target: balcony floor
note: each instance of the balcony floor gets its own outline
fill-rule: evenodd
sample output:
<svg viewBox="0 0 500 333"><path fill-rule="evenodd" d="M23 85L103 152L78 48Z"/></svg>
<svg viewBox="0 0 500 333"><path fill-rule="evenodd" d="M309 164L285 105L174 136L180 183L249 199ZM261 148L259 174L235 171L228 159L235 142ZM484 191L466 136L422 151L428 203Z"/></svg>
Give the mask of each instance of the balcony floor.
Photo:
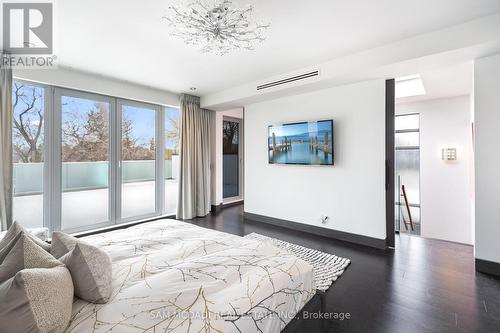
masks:
<svg viewBox="0 0 500 333"><path fill-rule="evenodd" d="M108 189L95 189L89 190L64 192L62 195L62 230L78 228L108 221ZM155 183L152 181L128 183L123 184L122 199L122 216L124 218L144 215L155 212ZM41 194L33 195L16 196L13 201L14 209L14 220L19 221L24 227L31 228L42 227L43 205L43 199ZM175 213L177 208L178 180L165 180L165 213Z"/></svg>

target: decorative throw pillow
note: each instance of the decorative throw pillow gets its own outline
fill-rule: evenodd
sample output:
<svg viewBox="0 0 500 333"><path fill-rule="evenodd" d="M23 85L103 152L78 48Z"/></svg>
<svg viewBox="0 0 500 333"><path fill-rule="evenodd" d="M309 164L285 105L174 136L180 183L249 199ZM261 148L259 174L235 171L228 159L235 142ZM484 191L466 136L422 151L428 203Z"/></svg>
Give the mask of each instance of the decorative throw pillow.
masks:
<svg viewBox="0 0 500 333"><path fill-rule="evenodd" d="M6 245L2 248L0 248L0 264L3 263L4 259L15 245L21 236L25 234L24 232L20 232Z"/></svg>
<svg viewBox="0 0 500 333"><path fill-rule="evenodd" d="M25 228L27 229L29 233L43 241L47 242L49 238L49 229L45 227L39 227L37 228ZM3 239L7 231L3 231L1 232L0 233L0 240Z"/></svg>
<svg viewBox="0 0 500 333"><path fill-rule="evenodd" d="M39 239L46 242L49 238L49 229L45 227L41 227L37 228L26 228L30 234Z"/></svg>
<svg viewBox="0 0 500 333"><path fill-rule="evenodd" d="M70 235L60 232L56 231L52 233L51 253L55 258L59 258L74 249L74 248L79 241L78 239Z"/></svg>
<svg viewBox="0 0 500 333"><path fill-rule="evenodd" d="M14 239L19 233L23 232L27 235L38 245L44 249L44 250L49 251L51 247L50 244L49 244L30 234L29 231L20 224L18 222L14 222L8 230L2 239L0 239L0 249L2 249Z"/></svg>
<svg viewBox="0 0 500 333"><path fill-rule="evenodd" d="M18 272L26 268L48 268L63 265L49 253L36 244L33 239L23 232L21 232L17 238L17 240L8 253L0 265L0 283L12 277Z"/></svg>
<svg viewBox="0 0 500 333"><path fill-rule="evenodd" d="M58 260L66 265L70 272L73 280L75 295L86 301L94 303L106 303L110 298L112 291L112 264L109 255L105 252L94 246L81 242L77 242L73 249Z"/></svg>
<svg viewBox="0 0 500 333"><path fill-rule="evenodd" d="M41 268L23 269L13 277L0 284L0 333L24 333L28 332L45 333L63 333L70 322L73 299L73 286L70 273L67 268L58 263L59 266L48 268ZM52 260L44 265L49 266L56 263Z"/></svg>

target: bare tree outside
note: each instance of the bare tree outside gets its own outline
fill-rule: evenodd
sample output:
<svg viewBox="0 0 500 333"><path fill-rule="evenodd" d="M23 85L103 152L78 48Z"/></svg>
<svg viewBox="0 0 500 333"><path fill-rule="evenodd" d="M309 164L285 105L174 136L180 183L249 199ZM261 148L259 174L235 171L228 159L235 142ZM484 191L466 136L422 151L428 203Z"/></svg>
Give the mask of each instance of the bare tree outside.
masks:
<svg viewBox="0 0 500 333"><path fill-rule="evenodd" d="M180 127L180 114L177 109L173 110L169 109L171 110L167 110L165 118L166 123L165 124L165 159L170 160L172 157L172 155L177 155L179 151Z"/></svg>
<svg viewBox="0 0 500 333"><path fill-rule="evenodd" d="M154 137L150 139L147 143L140 143L145 139L134 134L133 127L133 123L124 112L122 115L122 160L155 160L155 141Z"/></svg>
<svg viewBox="0 0 500 333"><path fill-rule="evenodd" d="M239 132L239 123L232 121L223 121L223 148L225 154L238 154Z"/></svg>
<svg viewBox="0 0 500 333"><path fill-rule="evenodd" d="M109 105L101 102L96 102L85 112L81 112L76 98L71 98L62 102L64 113L62 127L63 144L62 149L62 162L101 161L108 161L109 137ZM15 81L13 89L13 137L14 163L38 163L43 161L44 89ZM132 122L125 114L122 123L122 152L124 160L149 160L154 159L155 144L154 139L146 144L139 144L140 138L134 136ZM179 144L179 118L178 113L168 113L166 117L167 128L165 132L166 143L165 156L169 160L172 155L178 154ZM75 103L77 107L73 109L69 108L71 103Z"/></svg>
<svg viewBox="0 0 500 333"><path fill-rule="evenodd" d="M86 112L82 112L78 109L74 110L70 109L71 103L75 102L75 98L63 98L63 106L62 141L62 162L69 162L108 161L109 139L109 105L106 103L94 102L91 108Z"/></svg>
<svg viewBox="0 0 500 333"><path fill-rule="evenodd" d="M13 91L13 148L14 152L13 159L13 163L35 163L43 161L43 143L44 135L43 131L44 119L44 89L39 87L28 85L18 82L14 82Z"/></svg>
<svg viewBox="0 0 500 333"><path fill-rule="evenodd" d="M64 112L62 128L63 139L62 156L63 162L86 162L107 161L109 154L109 104L100 102L93 102L89 106L79 99L70 97L63 100L63 108ZM135 135L132 121L128 118L126 112L122 116L122 156L123 160L155 160L155 145L154 138L145 143L141 143L144 139Z"/></svg>

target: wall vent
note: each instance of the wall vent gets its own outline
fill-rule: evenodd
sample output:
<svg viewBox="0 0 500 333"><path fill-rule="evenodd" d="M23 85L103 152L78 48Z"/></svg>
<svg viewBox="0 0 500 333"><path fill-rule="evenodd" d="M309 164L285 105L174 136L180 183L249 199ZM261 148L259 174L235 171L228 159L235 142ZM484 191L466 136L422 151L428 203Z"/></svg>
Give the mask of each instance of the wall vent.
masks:
<svg viewBox="0 0 500 333"><path fill-rule="evenodd" d="M310 72L298 75L291 77L268 83L260 85L257 86L257 90L261 90L266 89L277 86L293 82L313 77L320 75L318 70Z"/></svg>

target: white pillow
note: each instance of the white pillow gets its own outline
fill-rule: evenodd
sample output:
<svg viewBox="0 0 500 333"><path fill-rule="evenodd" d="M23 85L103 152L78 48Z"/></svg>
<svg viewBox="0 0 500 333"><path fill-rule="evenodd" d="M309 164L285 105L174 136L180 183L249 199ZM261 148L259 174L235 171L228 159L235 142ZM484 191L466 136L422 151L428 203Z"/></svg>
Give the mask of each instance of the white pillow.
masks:
<svg viewBox="0 0 500 333"><path fill-rule="evenodd" d="M27 231L34 236L44 241L48 241L49 237L49 229L45 227L40 227L38 228L26 228ZM1 231L0 234L0 240L3 239L7 231Z"/></svg>

